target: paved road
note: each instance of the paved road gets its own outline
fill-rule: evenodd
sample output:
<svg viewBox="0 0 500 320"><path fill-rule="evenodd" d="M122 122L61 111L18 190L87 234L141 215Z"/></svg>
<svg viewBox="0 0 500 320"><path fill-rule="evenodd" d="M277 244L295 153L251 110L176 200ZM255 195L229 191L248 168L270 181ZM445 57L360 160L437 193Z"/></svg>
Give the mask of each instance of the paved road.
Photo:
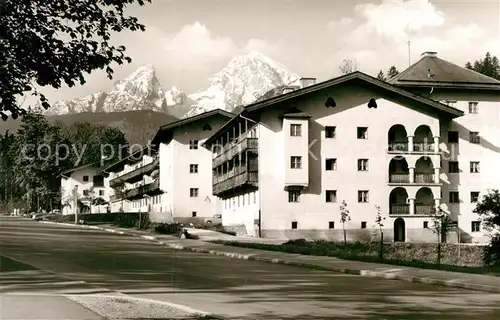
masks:
<svg viewBox="0 0 500 320"><path fill-rule="evenodd" d="M389 280L375 279L296 267L233 259L210 255L170 250L141 239L94 230L43 224L31 221L5 217L0 219L0 255L23 262L42 271L26 271L29 275L10 281L8 286L1 284L0 293L25 292L51 293L66 292L96 292L117 291L134 296L182 304L190 307L231 317L246 317L254 319L480 319L500 319L500 295ZM56 278L50 278L48 271Z"/></svg>

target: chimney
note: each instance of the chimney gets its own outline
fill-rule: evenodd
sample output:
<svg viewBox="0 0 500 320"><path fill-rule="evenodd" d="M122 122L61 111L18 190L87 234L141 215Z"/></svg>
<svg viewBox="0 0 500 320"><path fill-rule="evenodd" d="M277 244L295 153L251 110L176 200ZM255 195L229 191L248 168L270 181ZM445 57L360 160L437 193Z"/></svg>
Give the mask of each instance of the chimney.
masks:
<svg viewBox="0 0 500 320"><path fill-rule="evenodd" d="M429 52L425 52L421 54L421 57L437 57L437 52L427 51Z"/></svg>
<svg viewBox="0 0 500 320"><path fill-rule="evenodd" d="M310 78L302 77L304 78L300 78L300 87L301 89L315 84L316 82L316 78Z"/></svg>

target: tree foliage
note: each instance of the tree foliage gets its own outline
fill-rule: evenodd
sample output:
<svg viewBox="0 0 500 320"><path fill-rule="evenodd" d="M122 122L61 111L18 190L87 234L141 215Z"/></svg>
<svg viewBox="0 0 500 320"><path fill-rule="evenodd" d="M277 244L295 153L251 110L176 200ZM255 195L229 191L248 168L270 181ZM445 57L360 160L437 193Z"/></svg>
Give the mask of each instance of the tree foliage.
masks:
<svg viewBox="0 0 500 320"><path fill-rule="evenodd" d="M469 62L465 63L465 67L471 70L473 70L487 76L491 77L495 79L500 80L500 65L499 60L496 56L492 56L491 53L487 52L485 58L474 61L473 63Z"/></svg>
<svg viewBox="0 0 500 320"><path fill-rule="evenodd" d="M379 80L386 81L386 77L383 71L384 70L380 70L378 74L377 73L377 77Z"/></svg>
<svg viewBox="0 0 500 320"><path fill-rule="evenodd" d="M4 184L0 186L0 194L12 194L12 201L19 200L26 204L30 210L39 206L45 209L50 209L61 204L60 173L78 166L90 164L101 161L101 146L108 146L102 150L114 150L113 157L108 160L113 161L124 156L128 151L126 147L128 145L123 133L115 128L100 125L85 123L78 123L66 126L49 123L43 115L34 113L29 113L23 116L21 126L16 134L7 134L0 138L0 153L2 164L1 177ZM5 202L7 197L0 197Z"/></svg>
<svg viewBox="0 0 500 320"><path fill-rule="evenodd" d="M342 74L348 74L354 72L358 70L357 63L355 59L345 58L342 62L339 68Z"/></svg>
<svg viewBox="0 0 500 320"><path fill-rule="evenodd" d="M343 229L344 245L348 244L347 243L347 238L346 223L351 220L350 213L348 206L345 200L343 200L340 206L340 222L342 223Z"/></svg>
<svg viewBox="0 0 500 320"><path fill-rule="evenodd" d="M480 202L478 202L473 212L479 215L482 226L490 238L489 248L486 253L485 260L486 264L500 264L500 192L497 190L492 190L482 198Z"/></svg>
<svg viewBox="0 0 500 320"><path fill-rule="evenodd" d="M13 118L25 113L17 99L22 95L29 93L38 95L42 106L46 109L51 107L45 96L37 91L36 87L50 86L59 89L64 83L70 87L77 83L85 84L85 75L97 69L104 69L111 80L113 73L112 64L131 63L131 58L125 55L125 46L113 46L110 41L112 34L128 30L132 31L145 30L145 26L139 23L137 18L125 15L125 6L136 3L143 5L151 0L89 0L69 1L47 0L1 0L0 8L0 114L5 121L7 115L1 111L10 111Z"/></svg>

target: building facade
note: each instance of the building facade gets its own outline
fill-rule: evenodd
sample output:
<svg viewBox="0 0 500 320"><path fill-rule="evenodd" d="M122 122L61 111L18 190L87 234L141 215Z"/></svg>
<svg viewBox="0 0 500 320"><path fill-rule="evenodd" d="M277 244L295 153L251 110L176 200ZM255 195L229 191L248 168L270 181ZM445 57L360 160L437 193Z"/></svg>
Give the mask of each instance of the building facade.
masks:
<svg viewBox="0 0 500 320"><path fill-rule="evenodd" d="M248 234L294 238L319 238L338 240L342 238L342 225L340 221L340 207L344 200L351 215L346 225L349 240L368 240L374 236L377 206L384 217L385 239L397 241L434 242L433 222L430 215L438 207L449 213L459 227L446 236L448 241L483 242L484 236L477 224L478 218L473 215L474 202L486 189L498 186L497 162L498 154L494 147L498 128L498 97L495 93L495 80L486 77L491 84L488 90L472 92L458 88L450 91L428 88L431 96L410 87L384 82L359 72L355 72L326 82L316 84L247 106L235 117L206 142L207 149L216 145L213 156L214 194L221 198L224 226L244 226ZM460 142L460 150L454 151L464 164L450 164L449 156L457 145L457 135ZM479 119L475 109L478 105L485 109L484 119ZM424 55L414 67L434 57L433 53ZM466 205L459 195L462 191L471 194ZM453 64L460 72L458 76L464 77L470 71ZM421 67L426 73L437 74L429 67ZM465 87L472 86L469 79L464 79ZM462 102L455 104L449 102L453 99Z"/></svg>
<svg viewBox="0 0 500 320"><path fill-rule="evenodd" d="M220 213L220 205L212 191L212 172L211 168L212 152L201 147L205 140L224 125L234 114L220 109L216 109L162 126L152 141L153 145L157 148L159 156L159 169L160 189L164 192L161 204L165 209L166 215L171 215L179 220L190 218L204 219Z"/></svg>
<svg viewBox="0 0 500 320"><path fill-rule="evenodd" d="M229 120L234 114L218 109L188 118L179 120L161 127L149 146L104 169L102 173L108 175L111 197L111 211L116 212L120 211L129 212L148 212L151 221L158 222L168 222L174 219L191 218L203 219L211 217L219 212L219 207L216 197L212 196L211 171L211 152L199 146L216 130Z"/></svg>
<svg viewBox="0 0 500 320"><path fill-rule="evenodd" d="M393 85L454 107L464 112L464 116L453 119L441 128L440 142L442 154L441 182L442 186L442 201L446 203L454 220L458 221L458 226L464 242L485 242L487 239L478 215L473 212L477 202L490 189L500 189L500 170L497 166L500 162L500 81L456 65L439 58L436 52L425 52L420 60L397 76L389 80Z"/></svg>
<svg viewBox="0 0 500 320"><path fill-rule="evenodd" d="M108 181L103 175L99 174L100 168L96 165L89 165L79 167L66 171L61 174L61 210L62 214L66 215L78 213L104 213L108 211L108 203L110 198Z"/></svg>
<svg viewBox="0 0 500 320"><path fill-rule="evenodd" d="M102 172L109 179L110 195L110 208L112 212L150 212L153 216L163 210L161 205L163 193L159 187L159 159L158 154L154 148L147 146L133 153L127 157L105 168Z"/></svg>

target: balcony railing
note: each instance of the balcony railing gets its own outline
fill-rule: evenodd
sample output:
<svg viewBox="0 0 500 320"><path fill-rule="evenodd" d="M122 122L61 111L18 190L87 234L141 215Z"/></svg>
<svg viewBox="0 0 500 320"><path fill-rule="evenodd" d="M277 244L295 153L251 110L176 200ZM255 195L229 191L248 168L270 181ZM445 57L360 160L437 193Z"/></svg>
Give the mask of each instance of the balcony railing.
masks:
<svg viewBox="0 0 500 320"><path fill-rule="evenodd" d="M406 215L410 213L410 205L408 204L392 204L390 207L391 211L390 212L391 215Z"/></svg>
<svg viewBox="0 0 500 320"><path fill-rule="evenodd" d="M220 153L213 160L213 168L214 168L227 161L231 159L236 155L241 153L249 149L258 149L258 138L252 138L246 137L235 143L234 142L230 143L223 147Z"/></svg>
<svg viewBox="0 0 500 320"><path fill-rule="evenodd" d="M416 152L434 152L435 148L434 149L434 144L430 144L427 142L414 142L413 147L413 151Z"/></svg>
<svg viewBox="0 0 500 320"><path fill-rule="evenodd" d="M433 173L415 173L415 183L421 183L419 184L428 183L435 183L435 177Z"/></svg>
<svg viewBox="0 0 500 320"><path fill-rule="evenodd" d="M136 179L141 177L145 174L149 173L155 170L159 165L159 158L156 158L150 163L142 166L138 168L114 178L110 181L110 187L112 187L119 183L121 181L126 182L124 181L129 181L133 179Z"/></svg>
<svg viewBox="0 0 500 320"><path fill-rule="evenodd" d="M124 198L127 199L141 197L145 194L148 194L152 192L156 192L159 191L159 182L160 181L156 180L152 182L129 190L128 190L124 192Z"/></svg>
<svg viewBox="0 0 500 320"><path fill-rule="evenodd" d="M226 191L231 190L244 185L247 184L255 185L258 181L258 172L244 172L237 175L235 175L227 179L221 181L213 185L213 194L218 195Z"/></svg>
<svg viewBox="0 0 500 320"><path fill-rule="evenodd" d="M389 151L397 152L408 151L408 141L390 141L388 147L388 151Z"/></svg>
<svg viewBox="0 0 500 320"><path fill-rule="evenodd" d="M413 183L420 184L432 184L436 183L435 181L435 177L433 173L415 173ZM406 184L410 183L410 177L409 173L390 173L389 176L389 183L397 183Z"/></svg>
<svg viewBox="0 0 500 320"><path fill-rule="evenodd" d="M389 176L389 182L392 183L409 183L410 181L410 177L408 173L391 173Z"/></svg>
<svg viewBox="0 0 500 320"><path fill-rule="evenodd" d="M415 207L415 214L420 215L430 215L432 212L433 206L431 205L420 204L416 204Z"/></svg>

